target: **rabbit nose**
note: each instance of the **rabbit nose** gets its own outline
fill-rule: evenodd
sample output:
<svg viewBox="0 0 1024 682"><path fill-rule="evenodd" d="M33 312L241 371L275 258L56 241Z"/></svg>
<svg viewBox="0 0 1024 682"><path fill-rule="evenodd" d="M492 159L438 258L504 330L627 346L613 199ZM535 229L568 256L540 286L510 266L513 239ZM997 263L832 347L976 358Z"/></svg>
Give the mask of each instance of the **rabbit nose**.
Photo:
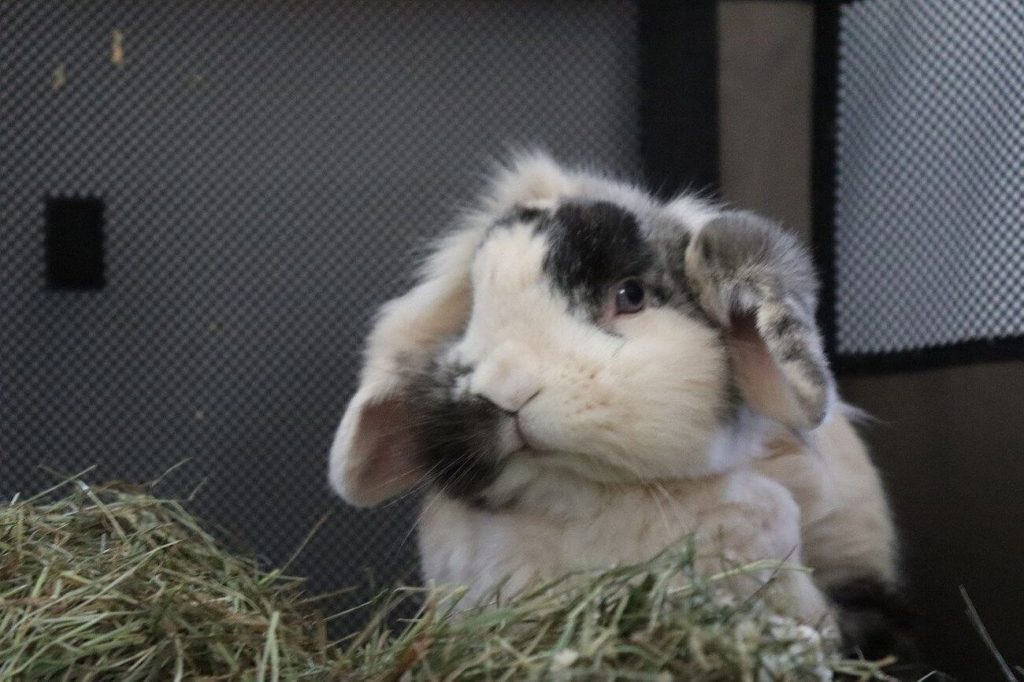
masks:
<svg viewBox="0 0 1024 682"><path fill-rule="evenodd" d="M470 386L473 393L487 400L506 412L515 414L540 391L541 385L535 374L520 363L498 360L490 360L479 365L473 375Z"/></svg>

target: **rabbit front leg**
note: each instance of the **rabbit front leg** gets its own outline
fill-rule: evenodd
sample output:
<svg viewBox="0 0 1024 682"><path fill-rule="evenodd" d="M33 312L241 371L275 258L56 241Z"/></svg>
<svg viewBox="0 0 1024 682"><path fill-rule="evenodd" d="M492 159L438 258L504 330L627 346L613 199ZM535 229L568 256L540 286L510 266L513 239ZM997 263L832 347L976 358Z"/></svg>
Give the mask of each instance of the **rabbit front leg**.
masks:
<svg viewBox="0 0 1024 682"><path fill-rule="evenodd" d="M739 598L747 598L761 591L769 579L776 587L770 597L781 611L813 626L833 625L833 617L826 598L815 584L809 571L802 564L799 508L787 490L779 484L753 471L746 471L732 475L726 498L721 504L710 506L700 514L699 555L698 569L707 576L736 569L736 574L728 578L729 587ZM751 573L741 567L761 561L773 562L771 566Z"/></svg>

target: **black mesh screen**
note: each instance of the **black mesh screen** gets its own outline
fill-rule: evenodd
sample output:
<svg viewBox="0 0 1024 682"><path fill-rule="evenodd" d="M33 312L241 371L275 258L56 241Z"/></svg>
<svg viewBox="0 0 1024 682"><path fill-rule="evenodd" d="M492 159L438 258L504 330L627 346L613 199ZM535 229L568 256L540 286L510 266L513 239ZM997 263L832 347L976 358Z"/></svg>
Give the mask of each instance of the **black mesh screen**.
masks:
<svg viewBox="0 0 1024 682"><path fill-rule="evenodd" d="M843 4L839 20L836 186L834 249L836 348L840 354L879 354L1024 336L1024 75L1024 3L999 0L864 0Z"/></svg>
<svg viewBox="0 0 1024 682"><path fill-rule="evenodd" d="M414 565L413 500L362 513L343 507L326 486L326 451L358 370L358 355L370 316L378 305L407 285L414 252L472 198L492 158L513 146L542 146L567 159L635 175L638 170L635 9L630 2L181 2L26 2L0 4L0 494L30 493L54 482L39 465L70 472L97 464L89 479L148 480L188 458L161 486L165 494L183 495L204 480L195 502L199 511L278 565L288 557L325 510L335 513L291 568L312 577L315 591L368 582L366 566L379 584L406 573ZM102 204L102 287L86 289L47 289L46 197L75 197ZM364 599L366 590L348 595L349 604Z"/></svg>

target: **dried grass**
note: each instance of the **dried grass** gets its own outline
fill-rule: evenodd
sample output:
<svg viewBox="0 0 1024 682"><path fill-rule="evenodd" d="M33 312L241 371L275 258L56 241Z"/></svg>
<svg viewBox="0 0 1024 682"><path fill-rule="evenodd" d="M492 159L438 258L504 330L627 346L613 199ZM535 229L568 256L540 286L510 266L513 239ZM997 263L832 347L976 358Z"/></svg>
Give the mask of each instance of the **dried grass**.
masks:
<svg viewBox="0 0 1024 682"><path fill-rule="evenodd" d="M723 589L724 582L737 573L756 575L766 569L765 563L738 566L709 577L695 573L692 547L684 547L643 563L594 572L583 572L550 582L495 607L459 614L453 612L461 593L440 593L420 588L390 592L376 622L349 642L337 669L353 680L646 680L654 681L823 680L842 672L851 679L887 679L883 664L842 659L836 652L836 643L815 629L778 614L768 606L771 586L755 598L739 602ZM409 595L425 598L423 608L395 632L387 627L385 615Z"/></svg>
<svg viewBox="0 0 1024 682"><path fill-rule="evenodd" d="M125 680L219 678L293 679L320 673L327 662L324 622L301 604L301 581L261 570L253 559L228 553L177 501L158 499L142 491L90 486L77 479L67 482L71 494L46 502L42 496L0 508L0 679L112 679Z"/></svg>
<svg viewBox="0 0 1024 682"><path fill-rule="evenodd" d="M738 602L719 587L731 572L763 571L764 564L740 567L702 578L693 571L692 548L684 547L642 564L567 576L488 609L452 615L461 592L399 587L362 608L373 614L366 628L337 643L327 642L325 621L303 596L301 580L261 570L255 560L228 552L176 501L156 498L142 490L90 486L76 478L65 484L71 491L58 499L42 496L0 507L0 679L131 680L197 679L482 680L827 680L839 671L860 679L886 679L881 664L840 659L834 643L816 630L775 614L762 597ZM415 618L401 620L396 614L410 599L421 605Z"/></svg>

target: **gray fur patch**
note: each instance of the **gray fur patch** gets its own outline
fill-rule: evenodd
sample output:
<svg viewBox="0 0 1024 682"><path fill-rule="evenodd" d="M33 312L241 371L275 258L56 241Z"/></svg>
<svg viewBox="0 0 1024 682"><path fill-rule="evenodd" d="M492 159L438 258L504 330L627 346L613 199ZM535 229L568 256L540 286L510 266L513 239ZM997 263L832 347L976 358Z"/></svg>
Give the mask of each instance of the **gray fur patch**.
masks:
<svg viewBox="0 0 1024 682"><path fill-rule="evenodd" d="M508 227L520 224L535 224L535 229L539 230L543 227L545 219L550 216L550 211L542 208L517 205L512 209L502 216L492 225L491 229L504 227Z"/></svg>
<svg viewBox="0 0 1024 682"><path fill-rule="evenodd" d="M653 266L655 262L653 246L643 237L637 216L618 205L608 202L568 202L561 205L547 222L548 248L543 267L557 289L565 295L573 306L582 307L594 314L600 310L610 287L627 278L651 279Z"/></svg>
<svg viewBox="0 0 1024 682"><path fill-rule="evenodd" d="M505 415L500 409L482 397L464 394L454 390L459 380L469 369L437 360L429 367L414 374L408 384L409 426L412 431L417 456L429 482L450 496L458 499L471 500L479 498L500 474L503 466L498 453L499 442L498 429Z"/></svg>
<svg viewBox="0 0 1024 682"><path fill-rule="evenodd" d="M818 285L810 258L795 236L766 220L746 212L730 212L708 223L699 233L691 246L698 267L687 275L700 300L714 320L727 327L737 315L753 313L757 331L782 373L808 423L817 425L823 419L830 404L834 386L814 319Z"/></svg>
<svg viewBox="0 0 1024 682"><path fill-rule="evenodd" d="M897 586L873 577L866 576L829 587L828 594L838 611L838 622L845 650L851 654L861 654L874 661L896 653L902 665L920 659L915 640L915 626L917 615L907 598Z"/></svg>

